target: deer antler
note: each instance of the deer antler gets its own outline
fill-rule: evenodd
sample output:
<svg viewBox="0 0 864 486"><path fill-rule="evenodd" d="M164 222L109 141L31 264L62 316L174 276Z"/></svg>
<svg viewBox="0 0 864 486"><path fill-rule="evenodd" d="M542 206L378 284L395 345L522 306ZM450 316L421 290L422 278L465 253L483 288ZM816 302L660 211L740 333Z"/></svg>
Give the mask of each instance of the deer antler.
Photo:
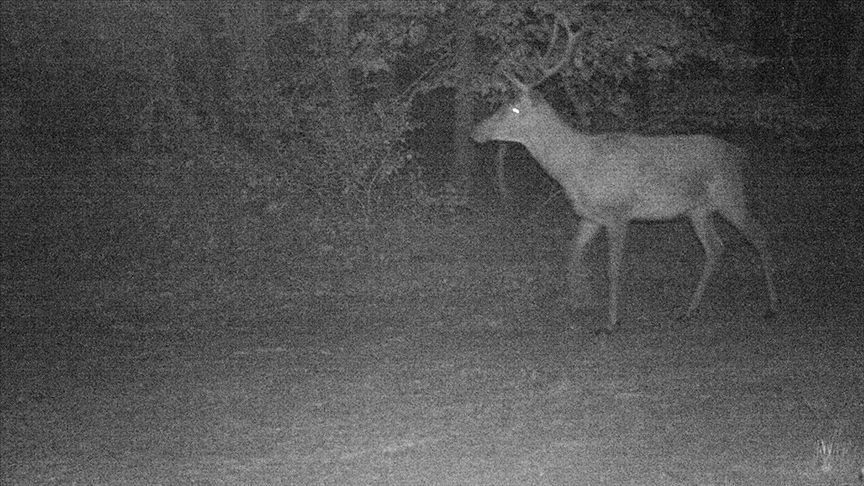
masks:
<svg viewBox="0 0 864 486"><path fill-rule="evenodd" d="M551 38L544 59L548 58L556 43L558 36L559 29L558 24L561 23L567 32L568 38L564 55L560 58L556 64L549 68L542 70L542 76L537 80L528 84L522 82L513 74L504 70L502 73L512 85L521 91L526 92L536 87L550 77L558 72L571 58L577 37L573 32L568 21L565 16L561 14L557 14L555 18L555 22Z"/></svg>
<svg viewBox="0 0 864 486"><path fill-rule="evenodd" d="M542 71L543 76L537 81L531 84L536 86L555 74L570 60L575 46L576 36L573 32L567 19L561 14L557 14L552 36L547 52L547 57L557 39L558 33L558 23L563 24L567 32L568 39L564 54L555 65Z"/></svg>

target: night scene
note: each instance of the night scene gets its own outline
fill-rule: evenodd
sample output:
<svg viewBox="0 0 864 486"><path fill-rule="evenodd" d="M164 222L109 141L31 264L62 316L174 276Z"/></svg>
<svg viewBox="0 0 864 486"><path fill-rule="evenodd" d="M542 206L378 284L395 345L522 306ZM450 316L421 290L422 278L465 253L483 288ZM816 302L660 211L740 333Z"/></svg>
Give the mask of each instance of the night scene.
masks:
<svg viewBox="0 0 864 486"><path fill-rule="evenodd" d="M0 11L0 485L267 485L864 486L864 0L3 0Z"/></svg>

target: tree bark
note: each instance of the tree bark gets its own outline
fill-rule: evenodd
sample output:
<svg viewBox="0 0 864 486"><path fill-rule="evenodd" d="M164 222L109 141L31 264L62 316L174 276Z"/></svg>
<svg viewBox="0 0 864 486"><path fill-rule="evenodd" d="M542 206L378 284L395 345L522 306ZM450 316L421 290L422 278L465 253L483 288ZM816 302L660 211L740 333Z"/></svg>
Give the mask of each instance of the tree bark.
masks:
<svg viewBox="0 0 864 486"><path fill-rule="evenodd" d="M849 123L853 128L850 134L859 146L864 145L864 98L862 94L864 90L864 5L854 2L850 4L851 12L854 16L854 34L850 40L845 69L845 97Z"/></svg>
<svg viewBox="0 0 864 486"><path fill-rule="evenodd" d="M460 194L469 194L473 189L473 179L475 162L475 148L470 136L474 121L474 99L472 94L465 86L476 70L475 28L471 22L462 22L457 37L457 78L465 82L456 82L455 93L455 121L452 136L452 140L454 155L454 164L451 174L451 181Z"/></svg>
<svg viewBox="0 0 864 486"><path fill-rule="evenodd" d="M327 62L327 68L334 99L336 112L341 115L337 122L344 125L348 123L348 112L351 100L350 89L350 72L347 61L347 42L349 31L349 24L350 11L348 7L336 5L333 10L330 19L329 44L329 54ZM348 129L347 125L341 128Z"/></svg>
<svg viewBox="0 0 864 486"><path fill-rule="evenodd" d="M238 6L237 13L238 28L235 41L239 48L233 64L236 75L232 77L235 85L233 89L237 92L241 92L262 81L262 77L267 71L268 63L265 46L267 25L264 10L265 0L251 0L238 4L225 4L226 9Z"/></svg>
<svg viewBox="0 0 864 486"><path fill-rule="evenodd" d="M750 0L733 0L732 7L729 16L729 37L739 44L747 53L754 53L754 9L751 4ZM755 90L754 70L746 68L740 70L740 76L738 80L738 90L751 95Z"/></svg>

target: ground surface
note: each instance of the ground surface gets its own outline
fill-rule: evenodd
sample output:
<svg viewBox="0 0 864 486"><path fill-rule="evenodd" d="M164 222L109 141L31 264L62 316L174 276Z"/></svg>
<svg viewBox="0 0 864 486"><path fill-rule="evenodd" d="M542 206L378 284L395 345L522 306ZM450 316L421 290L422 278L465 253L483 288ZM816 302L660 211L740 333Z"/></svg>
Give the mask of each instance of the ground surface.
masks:
<svg viewBox="0 0 864 486"><path fill-rule="evenodd" d="M855 206L862 182L845 174L815 172L758 179L754 206L773 236L783 313L769 322L760 318L767 301L756 255L727 227L720 232L728 246L698 315L686 323L673 319L695 288L702 254L686 222L633 226L627 248L622 331L608 338L591 334L604 321L603 241L591 249L598 307L571 312L563 303L561 265L572 216L555 202L511 218L494 209L388 223L361 238L323 232L297 235L313 225L304 220L281 222L279 244L255 248L236 260L167 266L159 273L136 270L59 272L42 256L27 264L4 262L2 289L2 366L0 483L117 485L198 484L372 485L377 484L482 485L861 485L857 475L864 462L864 326L862 322L862 211ZM16 217L6 199L3 218Z"/></svg>

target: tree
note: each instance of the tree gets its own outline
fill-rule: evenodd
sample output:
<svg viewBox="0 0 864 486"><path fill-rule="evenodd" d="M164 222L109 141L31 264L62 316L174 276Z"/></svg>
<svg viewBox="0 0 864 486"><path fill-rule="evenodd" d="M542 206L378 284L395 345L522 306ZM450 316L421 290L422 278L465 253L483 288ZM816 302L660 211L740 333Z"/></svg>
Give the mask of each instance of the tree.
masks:
<svg viewBox="0 0 864 486"><path fill-rule="evenodd" d="M733 73L752 62L743 50L723 40L714 15L699 2L683 0L670 2L620 1L584 1L571 2L542 1L476 2L471 4L478 18L478 35L484 48L476 82L462 86L472 86L477 94L495 104L506 98L507 84L502 78L501 72L509 72L528 82L538 78L538 74L560 51L562 41L554 35L556 18L566 18L579 37L575 51L556 78L543 86L547 91L555 87L567 94L566 104L557 104L560 112L585 128L639 129L650 126L655 131L683 125L685 129L718 123L720 103L706 96L706 87L720 94L722 84L704 84L699 91L700 103L669 104L669 98L681 95L673 90L675 78L690 69L696 59L722 73ZM612 124L597 123L608 114L613 120Z"/></svg>
<svg viewBox="0 0 864 486"><path fill-rule="evenodd" d="M451 179L458 192L462 194L468 194L472 192L472 185L475 162L475 156L474 145L468 136L474 123L474 107L476 98L475 94L465 87L470 86L469 81L476 76L476 48L475 44L476 28L472 21L464 21L456 28L456 61L454 69L456 77L462 79L454 90L455 116L452 135L452 142L454 149L454 172ZM472 17L457 7L454 11L457 16L470 19Z"/></svg>
<svg viewBox="0 0 864 486"><path fill-rule="evenodd" d="M413 158L405 143L405 138L412 125L408 115L413 96L393 87L393 73L397 71L406 51L426 39L424 17L435 15L442 4L437 2L362 1L354 2L306 2L288 3L283 9L277 27L290 36L293 32L300 45L290 45L290 51L283 54L283 62L296 64L296 69L282 70L286 77L280 82L283 99L290 99L286 106L294 120L292 124L302 128L286 142L302 148L285 150L298 176L315 186L315 193L339 194L347 206L359 206L369 215L379 196L378 189Z"/></svg>
<svg viewBox="0 0 864 486"><path fill-rule="evenodd" d="M847 1L844 6L853 18L854 32L850 41L849 48L845 64L845 91L844 96L849 120L853 120L852 125L856 133L850 134L856 139L859 146L864 146L864 100L861 95L864 91L864 6L861 2Z"/></svg>

